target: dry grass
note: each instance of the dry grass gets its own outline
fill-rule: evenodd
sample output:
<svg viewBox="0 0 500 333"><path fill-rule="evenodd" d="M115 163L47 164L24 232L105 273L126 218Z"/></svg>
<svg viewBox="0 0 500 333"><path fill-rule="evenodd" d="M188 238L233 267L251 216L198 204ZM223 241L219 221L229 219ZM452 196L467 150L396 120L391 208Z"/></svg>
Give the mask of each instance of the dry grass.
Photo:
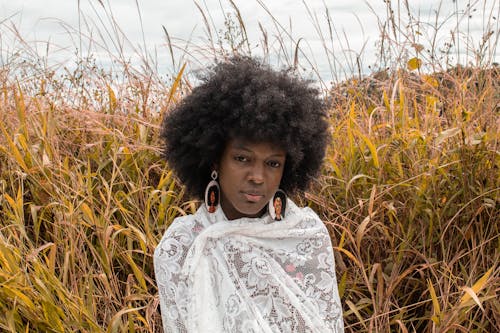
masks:
<svg viewBox="0 0 500 333"><path fill-rule="evenodd" d="M367 88L373 78L360 82L350 82L333 90L346 92L334 101L332 146L323 176L308 196L329 225L338 255L340 286L345 304L346 327L354 332L364 331L441 332L455 331L472 332L491 332L500 324L498 293L500 285L499 266L500 176L499 134L500 90L498 83L499 67L486 70L474 69L456 69L446 74L448 84L440 80L442 73L430 76L414 75L402 70L389 75L378 86ZM469 88L463 82L471 83Z"/></svg>
<svg viewBox="0 0 500 333"><path fill-rule="evenodd" d="M156 332L161 326L152 262L153 249L174 217L195 211L196 203L188 200L160 156L158 132L162 112L167 112L190 86L184 67L168 80L162 79L149 65L136 70L127 63L120 63L122 80L95 65L92 59L80 59L72 70L58 71L35 59L12 56L0 69L0 332ZM337 83L327 93L331 103L332 144L321 176L301 201L314 207L330 229L337 262L337 270L347 332L492 332L500 326L500 229L500 117L499 66L481 63L468 67L455 66L428 73L406 69L407 57L389 69ZM207 48L215 54L223 55L248 48L243 20L237 11L233 34L225 34L227 45L215 43ZM29 51L29 44L19 36L19 50ZM422 58L431 68L442 68L434 60ZM387 57L398 50L393 44ZM293 65L299 58L291 59L284 61ZM291 54L299 54L297 42L295 48Z"/></svg>

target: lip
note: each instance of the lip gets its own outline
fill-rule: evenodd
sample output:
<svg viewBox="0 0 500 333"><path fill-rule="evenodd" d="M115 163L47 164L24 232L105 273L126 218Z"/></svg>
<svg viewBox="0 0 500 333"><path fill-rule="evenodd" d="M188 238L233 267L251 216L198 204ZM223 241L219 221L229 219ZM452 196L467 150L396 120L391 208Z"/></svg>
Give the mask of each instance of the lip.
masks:
<svg viewBox="0 0 500 333"><path fill-rule="evenodd" d="M247 201L252 202L258 202L264 197L262 194L258 193L247 192L243 192L243 194Z"/></svg>

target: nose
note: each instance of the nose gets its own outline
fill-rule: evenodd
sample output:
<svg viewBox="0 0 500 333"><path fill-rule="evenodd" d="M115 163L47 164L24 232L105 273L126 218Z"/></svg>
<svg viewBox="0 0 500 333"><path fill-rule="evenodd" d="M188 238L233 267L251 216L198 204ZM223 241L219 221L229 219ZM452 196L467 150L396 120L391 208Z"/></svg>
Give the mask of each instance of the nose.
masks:
<svg viewBox="0 0 500 333"><path fill-rule="evenodd" d="M248 179L256 184L260 184L264 182L264 167L259 163L254 163L250 169L248 175Z"/></svg>

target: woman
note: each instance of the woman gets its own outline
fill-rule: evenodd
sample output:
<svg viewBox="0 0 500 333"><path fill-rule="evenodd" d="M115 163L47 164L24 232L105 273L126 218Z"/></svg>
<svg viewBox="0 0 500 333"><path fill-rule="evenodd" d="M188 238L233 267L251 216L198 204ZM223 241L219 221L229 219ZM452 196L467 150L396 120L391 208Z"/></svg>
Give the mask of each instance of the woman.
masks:
<svg viewBox="0 0 500 333"><path fill-rule="evenodd" d="M155 251L154 258L156 278L159 289L162 318L165 332L343 332L342 312L338 294L332 248L327 230L316 214L309 208L299 208L290 199L282 198L284 211L275 219L274 198L303 191L319 171L328 139L325 107L316 90L309 83L286 72L275 71L251 58L235 57L214 67L208 76L173 110L165 116L161 133L165 143L164 156L192 196L206 199L195 214L176 218L165 234ZM215 187L221 191L216 209L212 209L207 190Z"/></svg>

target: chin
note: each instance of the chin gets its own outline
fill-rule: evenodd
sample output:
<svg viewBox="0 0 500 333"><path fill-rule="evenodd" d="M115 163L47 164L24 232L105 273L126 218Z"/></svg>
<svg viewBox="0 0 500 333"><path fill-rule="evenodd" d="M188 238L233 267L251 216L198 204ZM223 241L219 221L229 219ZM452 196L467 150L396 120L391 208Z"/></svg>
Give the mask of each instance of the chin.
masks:
<svg viewBox="0 0 500 333"><path fill-rule="evenodd" d="M261 206L243 209L238 209L238 210L242 215L250 217L257 217L261 215L264 211L265 205L263 206Z"/></svg>

